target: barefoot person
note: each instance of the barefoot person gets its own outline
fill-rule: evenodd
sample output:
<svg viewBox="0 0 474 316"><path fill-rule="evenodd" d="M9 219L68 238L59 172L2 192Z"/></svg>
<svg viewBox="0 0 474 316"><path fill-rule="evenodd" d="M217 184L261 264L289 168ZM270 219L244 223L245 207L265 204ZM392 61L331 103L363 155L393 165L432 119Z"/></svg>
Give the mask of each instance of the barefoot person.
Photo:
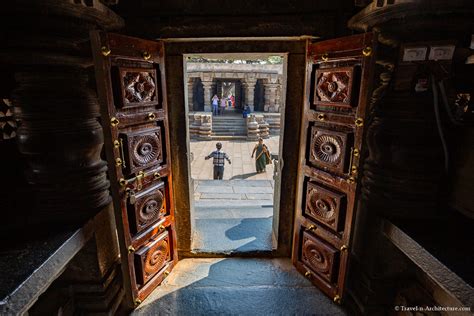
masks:
<svg viewBox="0 0 474 316"><path fill-rule="evenodd" d="M270 163L271 161L270 154L267 146L263 143L263 139L259 138L257 143L253 150L251 157L253 158L253 157L256 152L255 164L257 173L261 173L266 171L266 165Z"/></svg>
<svg viewBox="0 0 474 316"><path fill-rule="evenodd" d="M224 167L225 163L224 159L228 161L229 164L231 164L231 160L225 152L221 151L222 145L220 142L216 143L216 150L212 152L212 153L205 157L205 161L211 158L213 158L213 163L214 167L213 176L214 180L221 180L223 179Z"/></svg>

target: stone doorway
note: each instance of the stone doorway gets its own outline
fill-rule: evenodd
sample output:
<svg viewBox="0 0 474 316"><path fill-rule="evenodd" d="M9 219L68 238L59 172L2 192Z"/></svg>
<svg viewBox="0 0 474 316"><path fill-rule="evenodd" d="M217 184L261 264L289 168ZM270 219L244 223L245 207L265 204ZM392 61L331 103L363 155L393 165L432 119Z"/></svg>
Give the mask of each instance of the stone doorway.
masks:
<svg viewBox="0 0 474 316"><path fill-rule="evenodd" d="M215 85L214 83L215 88L213 91L213 95L216 94L220 99L223 97L229 98L227 97L234 96L234 102L233 106L226 109L226 112L229 113L241 112L245 106L243 100L244 94L243 87L241 79L215 79Z"/></svg>
<svg viewBox="0 0 474 316"><path fill-rule="evenodd" d="M185 57L185 70L188 96L187 100L194 102L197 98L194 94L199 92L198 87L203 86L204 113L197 113L195 103L185 108L195 110L189 115L188 128L191 133L188 144L190 152L190 188L192 192L192 203L191 217L192 233L191 252L200 256L214 254L234 255L272 253L278 248L277 234L279 229L280 177L279 153L282 147L282 130L278 128L271 136L265 115L278 116L278 122L284 108L286 83L286 56L282 54L276 56L272 54L257 54L241 59L240 54L220 56L216 54ZM213 157L210 157L215 150L217 141L222 144L222 151L227 153L233 164L225 163L223 178L219 180L213 180ZM264 167L256 164L256 156L261 157L261 151L254 152L259 137L263 138L269 154L264 156ZM205 113L208 100L211 106L214 95L219 98L219 113ZM211 127L211 132L206 135L204 127ZM226 101L226 107L221 109L221 100ZM265 91L273 93L266 96ZM255 104L259 113L255 113ZM189 89L192 82L194 89ZM256 133L250 134L249 129Z"/></svg>
<svg viewBox="0 0 474 316"><path fill-rule="evenodd" d="M264 86L263 81L262 79L258 79L255 86L254 101L254 111L261 112L265 111L264 110L265 102L265 90Z"/></svg>
<svg viewBox="0 0 474 316"><path fill-rule="evenodd" d="M192 102L194 111L204 111L204 88L202 82L200 78L195 78L193 84L192 88L193 90L193 97Z"/></svg>

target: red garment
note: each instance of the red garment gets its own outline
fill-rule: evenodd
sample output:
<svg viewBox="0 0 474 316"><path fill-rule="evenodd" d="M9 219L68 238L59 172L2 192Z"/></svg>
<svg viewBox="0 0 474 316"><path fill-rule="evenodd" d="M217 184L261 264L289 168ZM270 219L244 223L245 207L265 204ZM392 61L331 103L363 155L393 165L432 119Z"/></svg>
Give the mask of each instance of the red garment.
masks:
<svg viewBox="0 0 474 316"><path fill-rule="evenodd" d="M233 95L231 95L230 100L231 98L232 106L233 107L235 107L235 99Z"/></svg>

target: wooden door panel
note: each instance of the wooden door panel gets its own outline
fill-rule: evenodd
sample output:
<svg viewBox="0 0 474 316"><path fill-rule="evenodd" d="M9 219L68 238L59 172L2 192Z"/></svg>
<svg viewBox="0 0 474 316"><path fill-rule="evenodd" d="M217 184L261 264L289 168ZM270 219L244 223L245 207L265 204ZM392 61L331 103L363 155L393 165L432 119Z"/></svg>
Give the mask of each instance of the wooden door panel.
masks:
<svg viewBox="0 0 474 316"><path fill-rule="evenodd" d="M316 43L308 43L305 94L304 114L301 133L300 170L293 245L293 262L299 271L304 274L325 293L339 303L343 300L347 272L353 222L358 198L358 174L363 149L362 144L363 135L373 62L372 53L374 49L371 33L353 36Z"/></svg>
<svg viewBox="0 0 474 316"><path fill-rule="evenodd" d="M126 171L127 174L135 173L161 164L164 162L164 156L163 149L164 145L160 126L154 126L150 128L143 128L122 133L119 136L120 140L123 145L123 160L124 164L122 166Z"/></svg>
<svg viewBox="0 0 474 316"><path fill-rule="evenodd" d="M316 70L314 84L315 84L314 91L314 104L324 106L349 107L357 106L357 100L354 100L353 93L354 67L337 67L333 68L320 68Z"/></svg>
<svg viewBox="0 0 474 316"><path fill-rule="evenodd" d="M172 179L171 170L171 162L168 154L170 145L169 141L163 43L138 39L116 34L100 32L92 32L91 37L96 73L96 78L101 108L101 117L104 129L106 154L109 166L109 172L120 246L127 302L130 307L135 307L158 286L177 262L176 237L174 219L174 206L171 188Z"/></svg>
<svg viewBox="0 0 474 316"><path fill-rule="evenodd" d="M347 203L346 194L330 189L316 182L308 181L307 184L306 195L304 209L304 214L313 220L325 225L335 232L341 232L344 228L346 208Z"/></svg>
<svg viewBox="0 0 474 316"><path fill-rule="evenodd" d="M155 106L158 102L159 98L159 94L156 69L136 68L131 68L119 67L118 70L120 86L120 102L116 102L124 109L137 107L144 108L148 106L155 108Z"/></svg>
<svg viewBox="0 0 474 316"><path fill-rule="evenodd" d="M353 145L353 133L340 131L335 128L327 128L315 125L310 127L309 162L315 166L325 170L329 170L338 173L347 173L348 171L350 158L350 149Z"/></svg>
<svg viewBox="0 0 474 316"><path fill-rule="evenodd" d="M137 278L137 283L141 286L145 285L150 279L160 272L164 273L164 269L171 260L170 241L168 230L153 238L151 238L149 242L137 251L134 253Z"/></svg>
<svg viewBox="0 0 474 316"><path fill-rule="evenodd" d="M130 229L133 235L141 232L155 223L165 216L169 214L169 210L166 205L165 188L164 182L160 182L138 193L130 191L127 197L127 206L129 217Z"/></svg>
<svg viewBox="0 0 474 316"><path fill-rule="evenodd" d="M301 259L306 266L325 281L331 284L330 286L334 287L334 282L337 278L336 274L338 271L339 257L340 251L337 249L326 243L321 239L313 235L309 232L304 231L302 236Z"/></svg>

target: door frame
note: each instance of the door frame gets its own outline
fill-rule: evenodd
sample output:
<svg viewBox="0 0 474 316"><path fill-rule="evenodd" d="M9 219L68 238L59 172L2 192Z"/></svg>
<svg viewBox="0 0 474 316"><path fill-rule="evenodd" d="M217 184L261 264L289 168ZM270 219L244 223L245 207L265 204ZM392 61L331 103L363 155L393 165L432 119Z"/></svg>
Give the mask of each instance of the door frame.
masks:
<svg viewBox="0 0 474 316"><path fill-rule="evenodd" d="M178 247L180 258L195 256L191 251L192 224L191 204L193 200L190 180L189 149L187 143L188 136L187 125L186 93L184 83L184 54L205 54L209 53L230 54L237 52L253 54L257 53L266 54L287 54L287 72L284 117L282 124L284 138L280 150L284 163L281 175L281 190L286 194L281 194L278 219L278 232L275 237L278 248L272 252L272 256L291 257L291 252L298 169L298 161L297 156L299 152L300 134L294 132L301 129L304 99L304 89L306 62L306 41L314 37L301 37L251 38L176 39L164 39L165 45L165 67L166 71L171 143L171 158L174 162L172 171L174 176L173 187L176 196L184 197L175 201L175 207ZM186 144L185 149L178 144Z"/></svg>
<svg viewBox="0 0 474 316"><path fill-rule="evenodd" d="M279 112L281 115L279 141L278 147L279 153L283 153L286 100L287 79L288 63L288 53L282 53L272 52L270 53L244 53L246 58L257 58L277 55L283 57L282 68L283 79L282 90L286 93L281 96L282 105ZM277 181L274 184L274 191L272 225L272 251L277 250L278 248L279 223L280 205L274 202L279 201L281 194L281 169L283 165L283 159L279 157L278 172L279 176ZM206 53L194 54L183 54L183 78L185 85L188 81L186 70L187 57L198 56L211 58L214 57L222 57L223 53ZM194 205L193 207L194 197L194 179L192 179L191 173L189 173L188 180L190 184L189 188L191 201L190 200L191 213L190 211L191 235L194 233L193 227L194 227L193 215ZM187 152L190 152L190 143L191 137L189 127L189 106L185 104L187 137ZM241 82L242 78L214 78L218 81ZM238 52L224 54L229 58L237 58L242 56L242 53ZM191 164L192 160L190 156L188 156L188 170L191 170ZM185 102L189 99L188 94L188 90L185 86ZM259 251L259 253L267 253L267 251ZM198 254L201 256L204 254Z"/></svg>

